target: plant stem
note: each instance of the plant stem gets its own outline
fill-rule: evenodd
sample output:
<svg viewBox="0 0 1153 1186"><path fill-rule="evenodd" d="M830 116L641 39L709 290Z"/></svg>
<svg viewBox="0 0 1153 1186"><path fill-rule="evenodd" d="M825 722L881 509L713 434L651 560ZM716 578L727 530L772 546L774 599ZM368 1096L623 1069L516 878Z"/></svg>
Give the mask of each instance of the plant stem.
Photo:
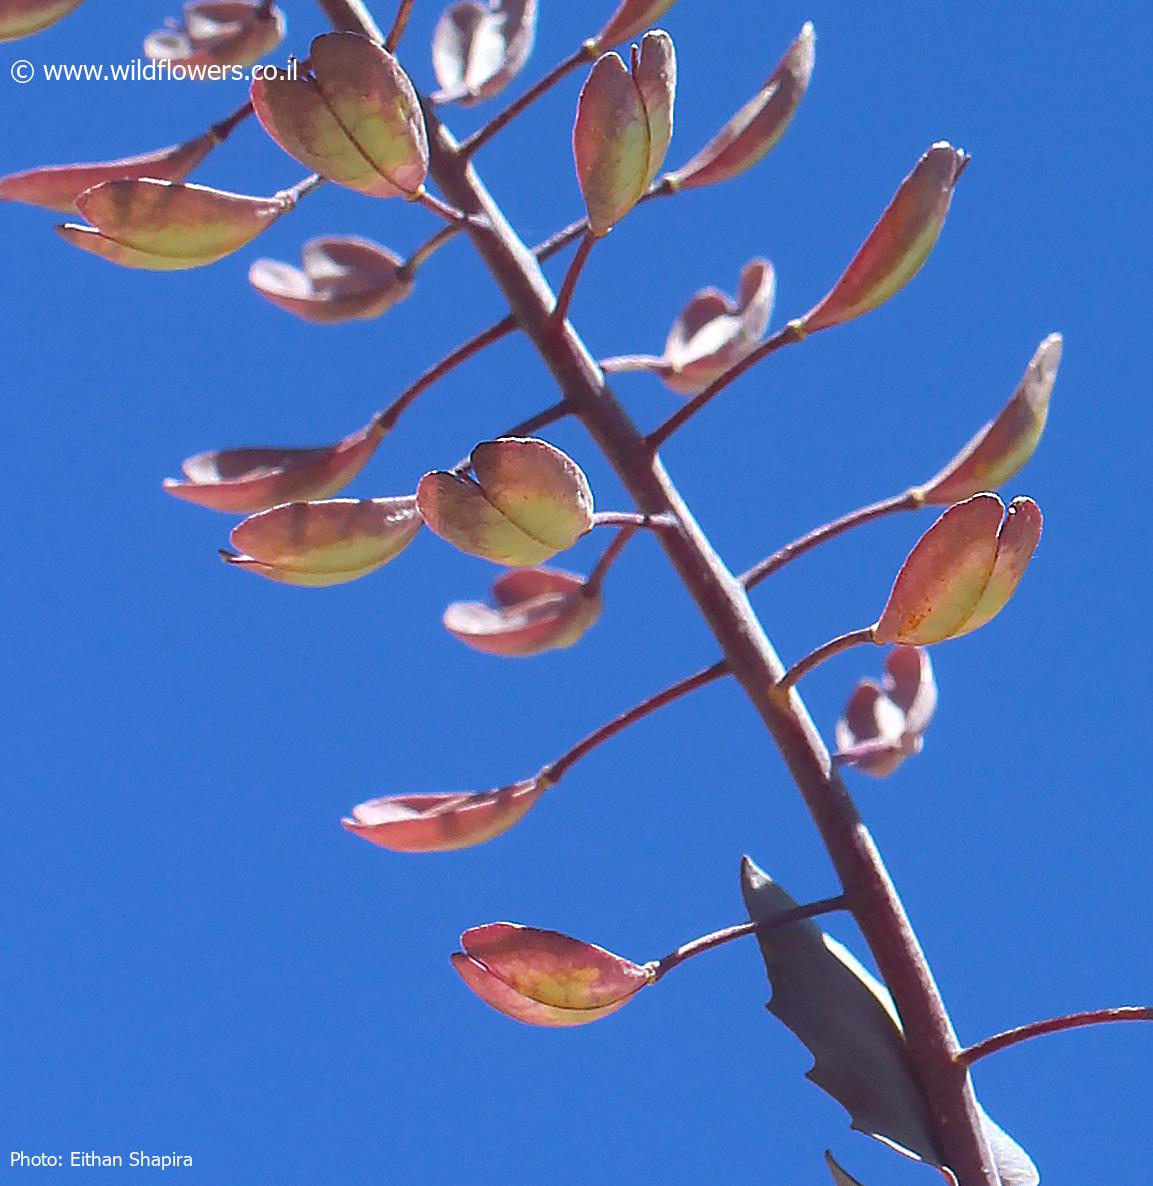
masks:
<svg viewBox="0 0 1153 1186"><path fill-rule="evenodd" d="M780 926L847 909L847 901L842 894L780 912L760 922L748 922L725 928L686 943L661 959L650 964L651 972L651 983L656 983L670 971L687 960L742 937L762 933Z"/></svg>
<svg viewBox="0 0 1153 1186"><path fill-rule="evenodd" d="M475 218L433 196L422 188L414 199L421 206L459 228Z"/></svg>
<svg viewBox="0 0 1153 1186"><path fill-rule="evenodd" d="M225 118L212 125L209 129L209 134L217 144L223 143L237 126L253 114L254 110L251 100L246 102Z"/></svg>
<svg viewBox="0 0 1153 1186"><path fill-rule="evenodd" d="M700 411L730 384L761 360L783 347L803 340L806 335L797 322L790 322L781 330L766 340L742 360L731 367L684 405L648 436L649 447L654 451L661 447L675 432Z"/></svg>
<svg viewBox="0 0 1153 1186"><path fill-rule="evenodd" d="M727 663L775 741L822 838L851 909L901 1016L910 1066L920 1086L945 1160L960 1186L1001 1186L967 1070L954 1060L959 1044L939 990L877 847L839 776L832 770L827 749L799 696L773 693L784 667L745 593L704 534L659 459L606 384L589 351L571 325L554 326L551 316L556 301L534 255L515 233L452 137L433 114L429 119L431 172L444 194L463 209L488 217L488 226L467 229L472 242L564 394L567 408L579 417L643 513L671 515L677 526L656 536L723 651ZM355 28L360 0L317 0L337 28Z"/></svg>
<svg viewBox="0 0 1153 1186"><path fill-rule="evenodd" d="M559 758L544 768L540 775L553 783L557 783L571 767L594 750L632 725L678 699L728 674L727 664L722 660L656 693L589 734Z"/></svg>
<svg viewBox="0 0 1153 1186"><path fill-rule="evenodd" d="M574 221L534 247L533 252L539 262L544 262L558 253L590 229L587 218ZM675 191L662 180L653 184L649 189L637 202L637 206L653 198L671 196Z"/></svg>
<svg viewBox="0 0 1153 1186"><path fill-rule="evenodd" d="M363 0L317 0L318 5L334 28L339 31L357 32L382 44L386 38Z"/></svg>
<svg viewBox="0 0 1153 1186"><path fill-rule="evenodd" d="M542 428L546 427L562 419L571 414L571 409L566 399L562 400L546 409L527 418L499 435L506 437L529 437Z"/></svg>
<svg viewBox="0 0 1153 1186"><path fill-rule="evenodd" d="M593 526L630 526L636 528L659 529L674 525L667 517L654 516L637 512L618 511L594 513Z"/></svg>
<svg viewBox="0 0 1153 1186"><path fill-rule="evenodd" d="M284 204L287 211L293 209L299 201L327 182L324 177L315 173L276 195Z"/></svg>
<svg viewBox="0 0 1153 1186"><path fill-rule="evenodd" d="M805 675L823 662L856 646L873 642L873 627L870 626L841 635L821 645L798 661L783 674L775 689L780 692L784 692L791 688Z"/></svg>
<svg viewBox="0 0 1153 1186"><path fill-rule="evenodd" d="M819 545L855 527L896 512L919 509L923 504L923 496L914 488L904 493L855 510L815 529L790 542L743 573L739 579L746 590L750 590L793 560Z"/></svg>
<svg viewBox="0 0 1153 1186"><path fill-rule="evenodd" d="M493 118L485 126L460 142L457 151L467 159L518 115L582 64L592 60L593 55L587 44L560 62L526 92Z"/></svg>
<svg viewBox="0 0 1153 1186"><path fill-rule="evenodd" d="M553 318L556 324L560 325L566 320L577 282L596 240L591 231L586 231L575 253L564 278L553 313Z"/></svg>
<svg viewBox="0 0 1153 1186"><path fill-rule="evenodd" d="M1153 1021L1153 1007L1132 1006L1082 1012L1031 1023L993 1036L960 1051L955 1056L957 1063L967 1066L988 1055L1040 1036L1076 1028L1116 1022Z"/></svg>
<svg viewBox="0 0 1153 1186"><path fill-rule="evenodd" d="M383 433L391 431L400 417L422 392L442 377L485 348L506 336L518 327L515 316L509 315L463 343L427 370L375 418L378 429Z"/></svg>
<svg viewBox="0 0 1153 1186"><path fill-rule="evenodd" d="M622 526L593 569L585 583L585 596L596 597L600 592L607 574L613 564L639 529L638 524L627 524Z"/></svg>
<svg viewBox="0 0 1153 1186"><path fill-rule="evenodd" d="M442 246L458 235L463 228L463 223L455 222L442 228L414 250L399 270L407 278L411 278L415 271Z"/></svg>
<svg viewBox="0 0 1153 1186"><path fill-rule="evenodd" d="M661 371L666 365L663 358L648 354L636 354L607 357L599 360L598 365L604 374L613 374L644 371Z"/></svg>
<svg viewBox="0 0 1153 1186"><path fill-rule="evenodd" d="M394 53L403 35L409 20L415 0L400 0L398 10L384 43L384 48L390 53Z"/></svg>

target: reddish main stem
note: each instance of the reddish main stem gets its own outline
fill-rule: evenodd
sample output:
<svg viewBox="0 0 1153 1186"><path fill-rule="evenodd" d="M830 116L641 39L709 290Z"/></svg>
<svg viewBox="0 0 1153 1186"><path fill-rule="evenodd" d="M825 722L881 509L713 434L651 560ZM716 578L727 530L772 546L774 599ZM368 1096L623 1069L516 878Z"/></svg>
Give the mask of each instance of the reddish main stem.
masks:
<svg viewBox="0 0 1153 1186"><path fill-rule="evenodd" d="M1133 1006L1089 1011L1062 1016L1032 1023L995 1035L958 1052L955 1061L967 1066L982 1058L1006 1048L1044 1035L1081 1027L1118 1022L1153 1021L1153 1007L1143 1007Z"/></svg>
<svg viewBox="0 0 1153 1186"><path fill-rule="evenodd" d="M832 770L827 750L798 694L772 691L785 670L744 592L703 533L652 448L607 387L595 361L570 324L557 325L550 317L556 301L535 257L514 232L448 131L430 116L431 173L447 197L465 210L489 218L488 227L469 226L467 233L560 387L569 406L594 438L643 513L669 515L676 525L657 537L722 648L728 664L775 741L821 834L851 909L901 1016L910 1063L935 1123L942 1156L961 1186L1001 1186L966 1069L954 1060L959 1048L951 1021L911 925L872 838L838 775ZM367 31L359 22L360 0L317 0L336 28Z"/></svg>

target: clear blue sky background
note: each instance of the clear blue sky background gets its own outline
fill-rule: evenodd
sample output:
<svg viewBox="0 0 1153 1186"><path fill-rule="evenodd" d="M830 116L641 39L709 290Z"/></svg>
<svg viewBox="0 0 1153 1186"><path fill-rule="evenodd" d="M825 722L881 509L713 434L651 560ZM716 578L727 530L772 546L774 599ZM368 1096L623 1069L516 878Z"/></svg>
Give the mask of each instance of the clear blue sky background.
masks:
<svg viewBox="0 0 1153 1186"><path fill-rule="evenodd" d="M430 362L503 312L499 296L462 241L429 264L412 299L379 322L326 329L298 323L248 290L245 270L257 253L289 259L317 232L362 233L404 252L435 228L427 213L327 189L247 251L205 271L157 276L117 269L58 242L48 213L2 207L4 332L6 809L0 882L4 902L2 1177L11 1151L189 1152L196 1186L629 1181L818 1186L827 1145L869 1186L914 1186L939 1179L849 1131L842 1110L802 1078L809 1056L762 1008L768 985L749 941L691 965L606 1023L569 1033L524 1029L490 1011L465 991L447 962L462 928L502 918L559 928L643 961L741 916L737 859L747 850L800 898L833 892L832 873L781 764L737 690L717 685L591 757L508 837L457 856L394 857L341 832L340 815L374 794L486 787L529 774L602 719L716 656L715 647L653 544L639 541L611 578L605 620L576 650L516 664L467 652L439 628L445 602L484 594L494 570L424 535L395 567L328 593L278 587L219 564L230 521L165 497L159 484L190 453L237 443L324 443L361 424ZM852 778L966 1040L1044 1015L1153 998L1148 929L1153 808L1147 771L1148 589L1150 163L1137 118L1149 110L1149 16L1052 2L858 5L680 1L664 21L678 44L680 88L671 164L680 164L757 87L806 18L818 27L816 76L797 120L776 153L740 182L644 208L593 254L573 315L596 353L657 349L682 302L705 283L730 289L747 258L765 253L780 269L779 325L820 297L924 147L946 137L973 153L942 240L921 277L885 309L761 365L670 446L666 460L724 556L740 567L821 520L927 477L1002 405L1040 338L1061 329L1067 351L1043 448L1012 489L1041 501L1047 532L1017 600L992 626L935 652L942 702L923 755L887 783ZM1030 1149L1048 1186L1147 1186L1153 1154L1148 1087L1153 1029L1117 1027L1049 1039L982 1064L977 1083L986 1107ZM192 135L241 101L237 85L9 83L8 63L131 60L164 4L89 3L56 30L3 49L3 169L123 155ZM404 493L426 471L557 397L526 345L510 341L430 391L352 488L358 494ZM769 630L787 658L875 617L902 556L930 517L873 526L799 563L756 594ZM572 78L481 156L480 167L521 233L538 240L579 213L568 139L578 82ZM196 179L257 193L295 182L301 171L251 124L208 161ZM612 4L544 1L532 79L594 31ZM830 731L851 684L882 661L869 650L841 658L806 681L815 719ZM419 0L402 56L420 86L431 81L427 43L440 6ZM579 429L554 433L587 467L602 507L622 506L621 493ZM618 389L641 422L655 424L677 401L655 381L632 377ZM323 23L307 0L287 0L291 48L302 54ZM595 539L565 560L586 567L604 542ZM450 116L461 132L479 125L485 109ZM851 926L831 928L864 955Z"/></svg>

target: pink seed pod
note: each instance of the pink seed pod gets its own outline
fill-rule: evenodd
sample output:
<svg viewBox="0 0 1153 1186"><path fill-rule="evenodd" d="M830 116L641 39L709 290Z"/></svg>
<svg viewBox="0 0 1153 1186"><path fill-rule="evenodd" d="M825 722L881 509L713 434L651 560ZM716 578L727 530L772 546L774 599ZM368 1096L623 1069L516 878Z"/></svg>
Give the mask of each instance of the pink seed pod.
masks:
<svg viewBox="0 0 1153 1186"><path fill-rule="evenodd" d="M343 236L325 236L308 241L302 248L302 268L266 258L256 260L249 269L249 282L256 291L276 306L314 324L333 324L356 320L370 320L382 315L411 294L414 282L404 269L402 259L384 247L362 238Z"/></svg>
<svg viewBox="0 0 1153 1186"><path fill-rule="evenodd" d="M1041 534L1042 520L1040 510L1030 498L1016 498L1007 509L996 494L982 493L950 507L920 539L899 572L881 617L873 629L874 642L928 645L971 632L995 617L1011 598L1035 550Z"/></svg>
<svg viewBox="0 0 1153 1186"><path fill-rule="evenodd" d="M593 498L585 475L571 458L545 441L528 438L502 438L478 445L470 455L474 477L451 471L435 471L422 476L417 489L417 503L426 523L438 535L466 553L512 567L535 566L574 545L593 525Z"/></svg>
<svg viewBox="0 0 1153 1186"><path fill-rule="evenodd" d="M311 43L310 70L299 77L283 76L253 80L250 94L256 115L268 134L288 153L311 170L336 183L372 196L414 199L421 196L428 168L428 143L424 120L413 85L394 57L375 42L354 33L340 32L321 35Z"/></svg>
<svg viewBox="0 0 1153 1186"><path fill-rule="evenodd" d="M289 503L252 515L232 530L229 540L238 553L220 552L227 563L282 583L312 587L324 587L351 582L378 570L406 549L422 526L414 496L363 500L345 499Z"/></svg>
<svg viewBox="0 0 1153 1186"><path fill-rule="evenodd" d="M244 448L207 452L194 456L183 462L184 479L166 479L162 487L175 497L215 510L237 514L252 514L289 502L323 499L337 493L357 475L374 453L385 433L375 421L332 445L308 448Z"/></svg>
<svg viewBox="0 0 1153 1186"><path fill-rule="evenodd" d="M176 62L189 67L222 66L248 67L275 49L284 39L286 23L283 13L274 5L267 8L258 0L200 0L185 5L182 23L170 22L168 26L149 35L144 42L144 55L150 59Z"/></svg>
<svg viewBox="0 0 1153 1186"><path fill-rule="evenodd" d="M210 264L243 247L292 207L292 198L284 193L267 198L242 195L197 185L146 179L106 181L78 195L75 206L91 225L65 224L56 229L67 242L125 267L162 271L190 269Z"/></svg>
<svg viewBox="0 0 1153 1186"><path fill-rule="evenodd" d="M472 991L493 1008L522 1023L554 1027L582 1025L604 1017L622 1008L634 995L651 982L651 970L601 948L557 932L501 922L473 928L461 935L461 951L451 957L454 968Z"/></svg>
<svg viewBox="0 0 1153 1186"><path fill-rule="evenodd" d="M632 73L617 54L609 52L597 60L580 94L573 134L573 148L579 184L586 204L590 230L595 236L603 236L633 208L650 186L662 164L671 138L676 84L676 67L673 43L667 33L659 30L644 34L638 54L634 48Z"/></svg>
<svg viewBox="0 0 1153 1186"><path fill-rule="evenodd" d="M481 844L506 832L527 814L551 785L547 779L539 777L483 793L424 794L391 796L368 801L353 808L351 816L340 821L345 829L383 848L399 852L434 852L453 851Z"/></svg>

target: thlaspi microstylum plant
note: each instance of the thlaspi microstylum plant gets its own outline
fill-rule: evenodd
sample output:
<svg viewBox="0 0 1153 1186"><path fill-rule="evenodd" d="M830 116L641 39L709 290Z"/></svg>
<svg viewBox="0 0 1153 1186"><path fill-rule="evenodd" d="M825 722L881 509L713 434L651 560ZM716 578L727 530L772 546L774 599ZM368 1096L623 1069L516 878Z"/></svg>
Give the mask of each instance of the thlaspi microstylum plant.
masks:
<svg viewBox="0 0 1153 1186"><path fill-rule="evenodd" d="M503 293L509 309L336 443L313 447L255 447L199 453L164 487L176 497L243 518L222 555L230 565L284 583L317 587L363 578L400 556L423 527L462 550L508 568L493 582L493 603L453 602L444 625L462 643L490 655L521 658L576 645L601 615L610 566L639 531L660 544L717 642L717 660L608 721L537 772L491 791L404 792L359 803L342 826L388 851L435 852L479 845L507 832L586 755L649 714L722 678L738 682L780 750L825 845L839 884L826 898L800 905L747 858L740 869L747 920L688 943L660 960L638 963L555 931L498 921L467 928L452 966L487 1004L527 1024L578 1026L615 1012L688 958L755 934L773 987L770 1009L814 1054L810 1078L846 1108L854 1126L967 1186L1030 1186L1040 1179L1028 1156L979 1106L968 1069L976 1060L1019 1041L1079 1025L1153 1019L1151 1008L1121 1007L1039 1021L962 1048L894 886L841 775L842 768L882 777L919 753L938 700L928 647L978 629L1007 606L1041 537L1041 512L1027 496L1005 505L994 491L1017 475L1039 443L1060 358L1060 336L1044 339L1004 409L933 478L814 529L735 577L710 545L663 465L658 449L744 373L776 351L871 312L896 294L927 261L969 157L943 141L925 151L824 298L765 338L776 294L773 264L756 257L741 272L735 301L713 288L696 294L673 326L663 353L593 360L567 313L593 245L650 201L738 178L773 149L800 107L814 66L814 29L806 24L758 93L680 168L661 174L675 124L676 58L671 35L655 27L674 0L623 0L573 52L466 140L457 141L443 120L451 104L477 105L503 92L527 65L541 0L458 0L440 18L433 49L438 90L422 95L403 65L403 38L414 0L401 0L385 30L360 0L316 0L333 29L312 41L302 68L254 81L248 101L200 135L170 147L92 164L34 167L0 180L0 196L84 217L58 229L68 242L123 266L159 271L202 267L241 249L327 181L374 199L399 199L430 211L444 223L408 260L365 238L327 236L302 245L302 268L258 258L249 273L255 291L287 312L319 324L378 317L412 294L419 266L446 242L465 235ZM416 399L449 371L513 332L533 343L562 397L455 460L438 458L414 489L363 499L336 497L367 464ZM785 669L748 597L759 584L812 548L883 516L930 506L945 508L912 549L876 622L836 637ZM574 173L587 215L532 249L515 234L479 177L474 158L537 98L577 70L588 70L573 113ZM147 53L189 62L248 63L271 51L286 33L282 13L266 0L186 5L183 25L148 38ZM251 115L307 174L271 197L236 194L185 180ZM864 642L888 647L881 682L864 678L850 694L831 757L794 687L818 662ZM579 463L538 435L564 417L580 420L635 502L627 511L599 511ZM639 431L604 377L623 370L650 371L686 401L647 437ZM83 0L0 0L0 40L30 35L63 18ZM853 918L881 974L878 980L812 920L837 910ZM607 534L601 560L587 576L552 566L555 559L588 533ZM574 243L577 250L556 296L539 265ZM828 1153L825 1163L838 1186L857 1181Z"/></svg>

